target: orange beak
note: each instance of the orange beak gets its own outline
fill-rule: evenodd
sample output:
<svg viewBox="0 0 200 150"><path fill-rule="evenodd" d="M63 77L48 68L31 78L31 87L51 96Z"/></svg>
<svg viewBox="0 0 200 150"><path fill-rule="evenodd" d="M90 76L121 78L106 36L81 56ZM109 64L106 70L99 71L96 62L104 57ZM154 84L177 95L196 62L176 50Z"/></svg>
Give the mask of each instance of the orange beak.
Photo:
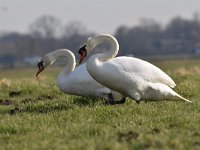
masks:
<svg viewBox="0 0 200 150"><path fill-rule="evenodd" d="M36 78L44 69L43 62L39 62L38 65L38 71L36 75Z"/></svg>
<svg viewBox="0 0 200 150"><path fill-rule="evenodd" d="M85 57L86 57L87 53L86 51L82 51L80 55L80 56L79 64L81 64Z"/></svg>

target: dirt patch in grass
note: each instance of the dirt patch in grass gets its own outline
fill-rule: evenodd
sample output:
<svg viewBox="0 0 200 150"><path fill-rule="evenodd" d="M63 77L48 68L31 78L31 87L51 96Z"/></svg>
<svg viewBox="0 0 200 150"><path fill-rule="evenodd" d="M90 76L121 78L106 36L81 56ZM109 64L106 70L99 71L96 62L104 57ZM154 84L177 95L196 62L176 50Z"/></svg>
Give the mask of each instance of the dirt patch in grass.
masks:
<svg viewBox="0 0 200 150"><path fill-rule="evenodd" d="M200 132L195 132L191 135L194 136L200 136Z"/></svg>
<svg viewBox="0 0 200 150"><path fill-rule="evenodd" d="M154 128L149 132L152 134L159 134L160 133L160 129L156 128Z"/></svg>
<svg viewBox="0 0 200 150"><path fill-rule="evenodd" d="M31 102L35 102L35 100L30 98L26 98L20 102L24 104Z"/></svg>
<svg viewBox="0 0 200 150"><path fill-rule="evenodd" d="M41 95L43 96L40 96L36 98L32 99L33 98L25 98L25 99L20 102L24 104L29 103L34 103L38 101L47 100L52 100L56 98L55 96L45 95Z"/></svg>
<svg viewBox="0 0 200 150"><path fill-rule="evenodd" d="M23 91L11 91L9 94L10 97L20 96L22 92Z"/></svg>
<svg viewBox="0 0 200 150"><path fill-rule="evenodd" d="M197 141L192 144L195 146L196 146L200 147L200 141Z"/></svg>
<svg viewBox="0 0 200 150"><path fill-rule="evenodd" d="M177 127L177 124L173 123L175 124L169 124L168 128L173 128Z"/></svg>
<svg viewBox="0 0 200 150"><path fill-rule="evenodd" d="M7 99L3 100L1 98L0 103L0 105L5 106L12 105L14 103L12 101Z"/></svg>
<svg viewBox="0 0 200 150"><path fill-rule="evenodd" d="M195 131L191 133L189 133L189 136L198 137L200 137L200 132L196 131Z"/></svg>
<svg viewBox="0 0 200 150"><path fill-rule="evenodd" d="M14 115L22 110L17 106L15 108L10 110L10 115Z"/></svg>
<svg viewBox="0 0 200 150"><path fill-rule="evenodd" d="M133 131L130 131L126 133L119 132L118 135L118 141L120 142L127 141L128 142L132 140L136 140L139 136L139 134L138 133Z"/></svg>
<svg viewBox="0 0 200 150"><path fill-rule="evenodd" d="M54 96L46 95L41 95L43 96L39 96L39 97L35 99L38 100L51 100L55 98Z"/></svg>

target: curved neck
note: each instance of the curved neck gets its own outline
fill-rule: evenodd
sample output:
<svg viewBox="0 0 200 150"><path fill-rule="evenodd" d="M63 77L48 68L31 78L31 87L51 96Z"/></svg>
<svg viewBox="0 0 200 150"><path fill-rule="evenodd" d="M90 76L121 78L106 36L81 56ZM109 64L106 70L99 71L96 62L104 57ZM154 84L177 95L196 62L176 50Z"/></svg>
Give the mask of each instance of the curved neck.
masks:
<svg viewBox="0 0 200 150"><path fill-rule="evenodd" d="M52 52L51 53L52 62L53 62L58 59L64 57L67 62L67 66L60 72L59 76L66 76L75 69L75 67L76 63L74 54L69 50L65 49L58 49L60 50L56 50Z"/></svg>
<svg viewBox="0 0 200 150"><path fill-rule="evenodd" d="M91 76L95 79L98 79L95 77L99 76L102 79L101 74L102 76L100 67L103 63L103 62L113 58L116 56L119 50L119 45L117 41L113 36L105 34L104 34L102 35L97 36L92 39L92 43L94 47L92 48L94 48L98 45L104 42L107 42L111 44L111 48L109 50L96 54L92 55L89 59L86 64L87 69Z"/></svg>
<svg viewBox="0 0 200 150"><path fill-rule="evenodd" d="M119 50L119 45L115 37L112 36L107 34L103 34L101 35L95 36L92 40L94 43L94 47L92 48L94 48L99 45L103 43L109 43L111 47L110 49L101 53L93 55L95 57L99 59L99 61L105 61L115 57L117 54Z"/></svg>

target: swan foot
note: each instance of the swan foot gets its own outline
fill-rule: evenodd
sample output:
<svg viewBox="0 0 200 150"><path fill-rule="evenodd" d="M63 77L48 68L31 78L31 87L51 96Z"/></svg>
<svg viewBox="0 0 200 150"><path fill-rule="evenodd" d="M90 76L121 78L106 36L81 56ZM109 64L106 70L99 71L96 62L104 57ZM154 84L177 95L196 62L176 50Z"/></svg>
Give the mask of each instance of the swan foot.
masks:
<svg viewBox="0 0 200 150"><path fill-rule="evenodd" d="M112 100L106 101L106 104L109 105L122 104L124 104L126 100L126 98L121 98L123 99L116 101L115 99L114 101Z"/></svg>
<svg viewBox="0 0 200 150"><path fill-rule="evenodd" d="M126 98L122 98L121 100L116 101L111 93L109 95L108 93L109 100L107 101L106 102L107 105L111 105L120 104L124 104L126 100Z"/></svg>

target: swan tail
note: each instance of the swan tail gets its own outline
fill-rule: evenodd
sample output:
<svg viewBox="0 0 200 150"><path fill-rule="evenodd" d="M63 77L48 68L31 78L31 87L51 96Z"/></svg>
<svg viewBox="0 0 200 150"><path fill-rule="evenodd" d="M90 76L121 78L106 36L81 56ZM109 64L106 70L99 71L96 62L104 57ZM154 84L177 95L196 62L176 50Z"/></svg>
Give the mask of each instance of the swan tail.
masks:
<svg viewBox="0 0 200 150"><path fill-rule="evenodd" d="M176 96L174 96L178 99L177 100L185 101L191 103L193 102L183 97L176 93Z"/></svg>
<svg viewBox="0 0 200 150"><path fill-rule="evenodd" d="M164 84L158 83L156 84L149 84L151 90L149 92L153 93L156 92L154 95L161 95L157 97L159 97L159 99L166 99L174 101L184 101L192 103L190 102L193 102L181 96L173 90L168 86Z"/></svg>

